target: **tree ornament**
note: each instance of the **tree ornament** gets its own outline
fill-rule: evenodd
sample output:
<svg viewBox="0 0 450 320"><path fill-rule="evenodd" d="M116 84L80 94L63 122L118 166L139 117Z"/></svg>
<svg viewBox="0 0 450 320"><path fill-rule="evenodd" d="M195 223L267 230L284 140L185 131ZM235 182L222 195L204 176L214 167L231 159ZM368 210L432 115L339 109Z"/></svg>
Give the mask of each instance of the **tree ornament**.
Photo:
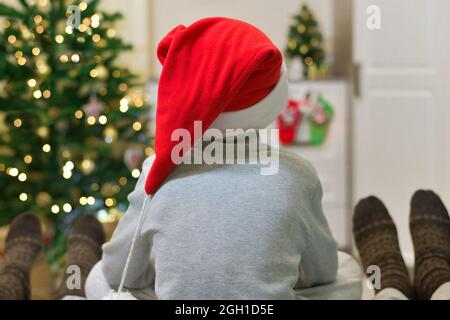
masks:
<svg viewBox="0 0 450 320"><path fill-rule="evenodd" d="M332 106L330 102L320 95L318 101L314 106L309 117L310 136L311 140L310 143L313 145L322 145L325 141L328 135L330 124L332 120L334 115L334 111Z"/></svg>
<svg viewBox="0 0 450 320"><path fill-rule="evenodd" d="M127 167L130 171L140 168L142 164L144 156L143 154L143 150L141 148L133 147L128 149L127 149L124 155L124 161Z"/></svg>
<svg viewBox="0 0 450 320"><path fill-rule="evenodd" d="M52 201L52 197L46 192L41 192L37 194L36 199L36 203L41 207L45 207L50 205Z"/></svg>
<svg viewBox="0 0 450 320"><path fill-rule="evenodd" d="M92 95L89 99L88 103L83 106L83 110L87 116L93 116L93 117L97 118L103 113L105 106L105 104L98 99L96 95Z"/></svg>

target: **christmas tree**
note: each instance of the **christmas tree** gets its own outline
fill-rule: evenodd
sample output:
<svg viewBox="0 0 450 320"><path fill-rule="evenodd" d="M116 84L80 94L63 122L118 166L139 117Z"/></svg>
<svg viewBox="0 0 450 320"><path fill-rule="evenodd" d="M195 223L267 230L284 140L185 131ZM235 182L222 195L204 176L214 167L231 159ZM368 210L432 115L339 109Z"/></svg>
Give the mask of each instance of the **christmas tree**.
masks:
<svg viewBox="0 0 450 320"><path fill-rule="evenodd" d="M26 211L35 212L45 223L55 226L56 234L48 241L61 252L65 228L81 213L95 213L106 220L113 219L127 207L127 197L140 173L140 166L144 156L152 154L149 124L150 109L147 96L135 88L138 83L137 76L125 68L119 67L116 60L121 53L132 49L116 35L115 22L122 17L119 13L109 14L98 9L99 0L83 1L43 0L17 0L17 6L0 5L1 28L0 35L0 182L2 189L0 196L0 225L7 224L17 215Z"/></svg>
<svg viewBox="0 0 450 320"><path fill-rule="evenodd" d="M325 53L323 47L323 38L318 23L315 18L308 5L304 2L298 15L293 16L293 21L289 29L288 45L286 49L286 54L288 58L300 58L304 66L304 76L307 77L313 71L324 67L325 59Z"/></svg>

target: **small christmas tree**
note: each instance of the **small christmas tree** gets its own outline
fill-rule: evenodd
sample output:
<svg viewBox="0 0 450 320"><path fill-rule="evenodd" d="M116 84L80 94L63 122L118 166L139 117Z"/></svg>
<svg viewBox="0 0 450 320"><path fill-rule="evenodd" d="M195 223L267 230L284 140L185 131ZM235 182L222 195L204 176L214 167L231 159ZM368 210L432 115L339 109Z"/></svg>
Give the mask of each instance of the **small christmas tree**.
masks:
<svg viewBox="0 0 450 320"><path fill-rule="evenodd" d="M318 23L315 18L308 5L304 2L299 13L293 17L293 22L289 29L288 45L286 49L286 54L288 58L300 58L304 66L304 76L306 77L311 76L311 72L324 67L325 59L325 53L323 47L323 38Z"/></svg>
<svg viewBox="0 0 450 320"><path fill-rule="evenodd" d="M99 0L83 1L43 0L19 0L17 8L0 3L0 15L3 25L0 29L0 98L0 132L0 184L2 188L0 195L0 225L7 224L17 215L25 211L34 212L50 225L56 226L56 234L47 241L52 242L53 256L61 256L64 252L62 245L64 237L65 226L71 223L75 217L84 212L96 213L108 220L120 215L127 206L127 197L140 173L140 166L145 154L152 155L149 122L150 109L146 95L134 88L137 77L127 69L117 66L116 59L119 54L132 48L116 36L115 23L122 15L102 12L98 8ZM80 19L77 25L77 13Z"/></svg>

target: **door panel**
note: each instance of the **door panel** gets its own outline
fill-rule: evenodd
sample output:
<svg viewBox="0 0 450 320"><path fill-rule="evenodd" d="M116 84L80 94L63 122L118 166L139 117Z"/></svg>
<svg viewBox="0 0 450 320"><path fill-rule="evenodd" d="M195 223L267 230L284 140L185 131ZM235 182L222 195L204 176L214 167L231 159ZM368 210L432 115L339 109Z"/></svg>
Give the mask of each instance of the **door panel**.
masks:
<svg viewBox="0 0 450 320"><path fill-rule="evenodd" d="M410 199L414 191L420 188L432 188L441 195L446 203L450 205L449 134L449 95L450 87L449 46L450 38L449 29L450 7L447 0L356 0L354 4L354 60L360 67L360 96L355 98L354 108L353 199L354 204L361 198L372 194L378 196L385 202L399 229L401 246L408 262L412 263L412 244L410 240L408 222ZM370 30L365 26L368 15L365 10L371 5L378 5L381 10L381 30Z"/></svg>

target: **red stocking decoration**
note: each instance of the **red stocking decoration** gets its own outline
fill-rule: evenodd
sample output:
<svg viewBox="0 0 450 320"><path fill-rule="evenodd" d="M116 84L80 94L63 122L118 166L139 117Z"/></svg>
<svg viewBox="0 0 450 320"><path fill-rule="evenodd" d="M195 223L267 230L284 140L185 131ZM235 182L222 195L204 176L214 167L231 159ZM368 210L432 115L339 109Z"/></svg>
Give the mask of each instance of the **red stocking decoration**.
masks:
<svg viewBox="0 0 450 320"><path fill-rule="evenodd" d="M283 113L278 117L278 127L280 131L280 139L281 143L287 145L291 144L295 141L297 134L298 129L302 119L302 113L301 113L298 101L293 100L289 100L289 104Z"/></svg>

